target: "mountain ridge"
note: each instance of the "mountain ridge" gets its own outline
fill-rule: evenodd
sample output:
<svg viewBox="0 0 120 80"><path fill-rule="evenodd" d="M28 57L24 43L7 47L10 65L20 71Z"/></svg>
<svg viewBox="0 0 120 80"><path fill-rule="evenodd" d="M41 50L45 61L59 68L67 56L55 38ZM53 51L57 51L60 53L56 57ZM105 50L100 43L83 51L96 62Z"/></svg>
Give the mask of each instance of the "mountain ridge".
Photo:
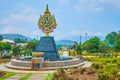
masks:
<svg viewBox="0 0 120 80"><path fill-rule="evenodd" d="M31 40L31 38L20 34L12 34L6 33L8 34L0 34L1 35L3 36L3 39L7 39L14 40L15 38L19 38L24 39Z"/></svg>

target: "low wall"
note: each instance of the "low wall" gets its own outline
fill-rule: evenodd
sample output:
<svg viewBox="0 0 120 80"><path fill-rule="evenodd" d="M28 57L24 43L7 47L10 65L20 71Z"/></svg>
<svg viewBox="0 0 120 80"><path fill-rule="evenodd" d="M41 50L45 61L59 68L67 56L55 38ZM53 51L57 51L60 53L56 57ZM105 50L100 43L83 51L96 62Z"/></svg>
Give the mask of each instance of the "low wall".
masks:
<svg viewBox="0 0 120 80"><path fill-rule="evenodd" d="M43 63L43 67L59 67L68 66L75 65L80 63L80 60L77 58L71 60L57 61L51 61L45 62ZM22 67L30 67L31 66L31 62L29 61L22 61L14 59L12 59L11 62L12 65Z"/></svg>
<svg viewBox="0 0 120 80"><path fill-rule="evenodd" d="M31 63L30 61L22 61L14 59L12 59L11 62L12 65L22 67L30 67Z"/></svg>
<svg viewBox="0 0 120 80"><path fill-rule="evenodd" d="M74 59L70 60L60 61L56 61L44 62L43 65L45 67L59 67L68 66L75 65L80 63L80 60L78 59Z"/></svg>

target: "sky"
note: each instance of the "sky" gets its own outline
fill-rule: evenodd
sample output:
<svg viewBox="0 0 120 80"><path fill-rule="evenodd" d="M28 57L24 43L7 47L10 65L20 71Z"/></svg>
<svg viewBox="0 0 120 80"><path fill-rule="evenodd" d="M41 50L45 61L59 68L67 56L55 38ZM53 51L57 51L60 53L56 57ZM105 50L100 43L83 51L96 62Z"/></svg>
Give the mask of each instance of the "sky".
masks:
<svg viewBox="0 0 120 80"><path fill-rule="evenodd" d="M42 33L37 24L39 19L40 14L43 15L46 8L47 3L48 4L51 14L54 14L55 18L56 18L57 26L53 33L50 33L51 36L55 36L53 37L57 40L67 39L70 40L77 40L81 34L81 36L85 36L85 33L87 33L87 36L105 36L109 33L113 31L114 31L118 32L120 29L120 0L0 0L0 34L10 33L13 34L20 34L33 38L37 38L37 36L40 37L45 35L46 34Z"/></svg>

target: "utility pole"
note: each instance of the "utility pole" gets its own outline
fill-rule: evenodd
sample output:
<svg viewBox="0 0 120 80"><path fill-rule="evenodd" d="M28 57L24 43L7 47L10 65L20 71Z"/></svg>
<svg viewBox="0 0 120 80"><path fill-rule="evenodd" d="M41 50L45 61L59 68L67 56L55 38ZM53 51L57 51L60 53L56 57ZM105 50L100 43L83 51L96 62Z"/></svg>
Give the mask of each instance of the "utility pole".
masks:
<svg viewBox="0 0 120 80"><path fill-rule="evenodd" d="M82 54L81 44L82 42L82 38L80 34L80 54Z"/></svg>
<svg viewBox="0 0 120 80"><path fill-rule="evenodd" d="M38 37L37 35L37 39L38 41Z"/></svg>
<svg viewBox="0 0 120 80"><path fill-rule="evenodd" d="M87 42L87 32L85 33L86 39Z"/></svg>

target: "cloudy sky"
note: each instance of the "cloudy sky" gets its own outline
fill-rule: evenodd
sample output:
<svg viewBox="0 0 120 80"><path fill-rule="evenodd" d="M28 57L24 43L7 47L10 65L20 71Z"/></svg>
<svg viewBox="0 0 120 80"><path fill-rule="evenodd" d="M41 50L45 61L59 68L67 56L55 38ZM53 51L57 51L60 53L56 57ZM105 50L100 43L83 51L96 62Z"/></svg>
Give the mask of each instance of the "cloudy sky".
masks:
<svg viewBox="0 0 120 80"><path fill-rule="evenodd" d="M52 14L54 14L57 21L57 27L54 31L54 32L49 35L56 37L55 38L56 40L67 39L72 39L76 37L79 37L79 35L85 36L85 33L92 36L104 36L108 33L114 31L118 32L120 29L120 0L0 0L0 33L13 33L20 34L28 36L32 38L36 38L38 36L44 36L44 35L38 27L37 24L39 17L39 15L44 13L46 6L47 3Z"/></svg>

